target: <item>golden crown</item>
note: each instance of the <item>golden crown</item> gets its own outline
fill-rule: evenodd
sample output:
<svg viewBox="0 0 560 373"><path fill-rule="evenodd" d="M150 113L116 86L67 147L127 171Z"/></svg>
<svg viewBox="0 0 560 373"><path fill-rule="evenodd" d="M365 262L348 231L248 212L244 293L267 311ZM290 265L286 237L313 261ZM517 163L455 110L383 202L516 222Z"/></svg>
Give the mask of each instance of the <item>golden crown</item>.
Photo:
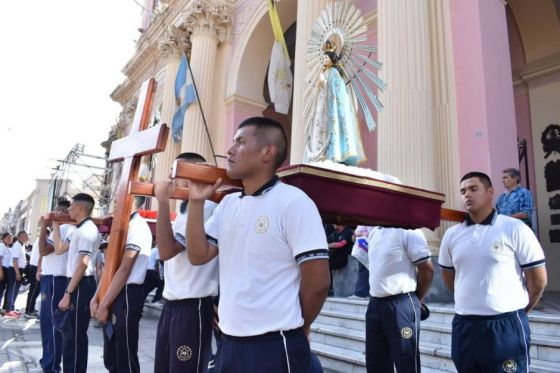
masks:
<svg viewBox="0 0 560 373"><path fill-rule="evenodd" d="M337 51L337 47L335 43L333 41L329 40L328 40L324 43L323 47L323 51L328 52L335 52Z"/></svg>

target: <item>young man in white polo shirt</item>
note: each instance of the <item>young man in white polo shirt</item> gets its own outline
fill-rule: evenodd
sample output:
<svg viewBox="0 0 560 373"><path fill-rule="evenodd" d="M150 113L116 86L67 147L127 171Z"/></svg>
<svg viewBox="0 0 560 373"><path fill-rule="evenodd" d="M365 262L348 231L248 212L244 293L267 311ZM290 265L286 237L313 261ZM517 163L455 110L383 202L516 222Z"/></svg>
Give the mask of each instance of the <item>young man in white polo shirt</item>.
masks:
<svg viewBox="0 0 560 373"><path fill-rule="evenodd" d="M62 237L59 223L53 221L53 233L55 253L62 255L63 251L57 248L67 249L68 252L66 274L68 281L64 294L58 305L59 310L71 312L69 318L73 331L69 336L63 335L63 364L65 372L85 373L87 369L88 347L88 340L87 331L90 319L90 313L89 304L96 290L96 284L93 274L94 268L90 257L96 254L101 241L99 231L90 216L94 206L94 200L89 194L79 193L73 197L68 211L71 218L77 222L76 230L68 246L61 244Z"/></svg>
<svg viewBox="0 0 560 373"><path fill-rule="evenodd" d="M330 281L327 242L319 213L314 203L300 190L279 181L275 173L287 156L287 140L280 124L268 118L250 118L241 123L228 152L228 177L242 180L244 191L226 196L219 204L210 220L204 224L203 213L204 203L220 185L219 179L213 186L189 182L190 199L188 206L189 220L187 224L187 248L191 264L203 264L215 259L219 255L220 281L219 325L223 334L222 343L217 353L215 372L270 372L311 372L311 358L308 337L311 324L320 311L328 292Z"/></svg>
<svg viewBox="0 0 560 373"><path fill-rule="evenodd" d="M40 326L41 332L43 352L42 357L40 361L41 367L45 373L56 373L61 371L62 347L62 336L54 327L53 320L53 316L63 295L66 288L67 279L66 275L67 257L67 250L69 243L76 228L73 224L64 224L60 225L60 232L59 251L65 251L59 255L55 254L54 239L54 232L48 232L47 227L51 223L45 220L41 220L41 229L38 244L41 257L41 278L40 282L41 294ZM66 215L70 202L65 199L59 200L55 210Z"/></svg>
<svg viewBox="0 0 560 373"><path fill-rule="evenodd" d="M0 275L0 302L2 302L2 309L0 309L0 315L4 315L7 311L6 312L7 304L7 287L9 267L9 263L11 258L10 251L8 246L12 241L12 235L8 232L4 232L1 237L0 244L0 271L2 272Z"/></svg>
<svg viewBox="0 0 560 373"><path fill-rule="evenodd" d="M91 316L96 318L104 324L104 365L109 372L130 373L140 373L140 367L138 356L139 325L144 303L144 293L143 286L152 240L152 233L146 221L136 212L145 203L145 197L135 196L133 210L128 227L127 237L124 249L124 254L120 264L103 299L98 302L97 292L93 297L90 304Z"/></svg>
<svg viewBox="0 0 560 373"><path fill-rule="evenodd" d="M366 363L368 372L383 372L392 373L396 367L396 372L420 372L420 355L418 346L420 329L421 303L428 292L432 281L434 270L430 259L431 254L422 230L409 230L398 228L388 228L376 227L370 231L368 239L369 278L371 296L366 315Z"/></svg>
<svg viewBox="0 0 560 373"><path fill-rule="evenodd" d="M460 189L461 197L468 214L466 221L448 229L443 238L440 251L439 262L445 284L454 293L456 314L453 321L452 340L452 358L459 372L529 372L530 331L527 314L539 300L547 282L544 253L537 239L529 227L517 219L499 214L492 208L493 192L492 183L486 174L479 172L471 172L462 177Z"/></svg>
<svg viewBox="0 0 560 373"><path fill-rule="evenodd" d="M187 258L185 234L188 217L186 213L179 214L172 227L170 222L169 191L173 184L169 182L157 182L154 193L158 202L158 213L156 225L156 240L160 258L164 263L164 285L163 296L166 301L158 325L154 368L156 373L187 373L206 372L211 349L211 337L214 313L213 308L213 297L218 294L218 262L217 258L202 266L193 266ZM177 157L177 161L194 163L205 162L203 157L195 153L182 153ZM204 206L204 219L206 220L211 216L216 204L208 200ZM175 186L186 186L186 180L175 180Z"/></svg>
<svg viewBox="0 0 560 373"><path fill-rule="evenodd" d="M19 318L22 313L15 311L15 302L17 298L22 279L23 274L27 264L25 253L25 244L28 240L28 234L24 231L20 231L17 235L17 240L10 249L10 254L11 258L9 263L7 297L8 301L6 314L4 316L7 318Z"/></svg>

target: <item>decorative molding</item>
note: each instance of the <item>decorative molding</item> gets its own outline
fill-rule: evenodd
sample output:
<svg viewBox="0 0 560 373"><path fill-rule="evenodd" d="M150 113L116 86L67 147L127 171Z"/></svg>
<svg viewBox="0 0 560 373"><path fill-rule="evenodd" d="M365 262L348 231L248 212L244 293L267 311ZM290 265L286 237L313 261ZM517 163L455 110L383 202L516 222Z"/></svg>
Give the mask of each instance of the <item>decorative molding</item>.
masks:
<svg viewBox="0 0 560 373"><path fill-rule="evenodd" d="M185 18L184 27L193 34L202 33L217 35L219 42L227 42L231 41L231 34L233 21L231 16L232 12L229 3L221 1L194 0L184 13Z"/></svg>
<svg viewBox="0 0 560 373"><path fill-rule="evenodd" d="M235 36L240 35L244 31L250 20L257 11L258 6L253 3L246 6L241 12L237 13L235 19L234 31L233 32Z"/></svg>
<svg viewBox="0 0 560 373"><path fill-rule="evenodd" d="M261 102L236 95L232 95L225 99L224 104L227 106L231 104L240 104L258 108L264 110L268 107L268 104L264 102Z"/></svg>
<svg viewBox="0 0 560 373"><path fill-rule="evenodd" d="M190 33L187 31L175 26L170 25L165 35L158 39L158 46L162 57L167 58L179 58L182 52L187 52L191 49Z"/></svg>
<svg viewBox="0 0 560 373"><path fill-rule="evenodd" d="M512 81L513 79L513 85L516 91L522 91L526 88L544 85L552 81L556 81L560 80L560 52L530 63L525 65L522 69L513 72Z"/></svg>

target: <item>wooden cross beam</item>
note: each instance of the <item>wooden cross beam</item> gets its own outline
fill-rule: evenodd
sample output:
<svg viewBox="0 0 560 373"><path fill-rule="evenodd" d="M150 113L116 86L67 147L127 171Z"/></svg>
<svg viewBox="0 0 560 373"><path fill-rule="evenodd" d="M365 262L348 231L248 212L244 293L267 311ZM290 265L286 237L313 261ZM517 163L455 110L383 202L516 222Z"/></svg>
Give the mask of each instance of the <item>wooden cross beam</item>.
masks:
<svg viewBox="0 0 560 373"><path fill-rule="evenodd" d="M113 212L113 218L106 255L106 260L97 299L101 302L121 262L124 252L123 248L126 240L133 199L129 191L129 182L137 180L140 167L141 157L165 150L166 143L169 130L166 124L147 128L150 119L152 102L156 81L152 78L142 84L137 107L129 136L117 140L112 143L108 162L123 162L121 176L116 188L116 200Z"/></svg>

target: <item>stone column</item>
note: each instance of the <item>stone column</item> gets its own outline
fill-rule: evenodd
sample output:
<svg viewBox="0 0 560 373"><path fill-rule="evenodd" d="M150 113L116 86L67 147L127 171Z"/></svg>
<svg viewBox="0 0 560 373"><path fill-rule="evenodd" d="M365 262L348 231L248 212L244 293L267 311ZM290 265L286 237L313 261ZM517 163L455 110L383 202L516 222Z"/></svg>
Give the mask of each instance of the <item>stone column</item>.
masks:
<svg viewBox="0 0 560 373"><path fill-rule="evenodd" d="M185 27L191 34L191 53L189 62L192 70L194 80L197 86L200 103L196 102L190 105L186 112L181 149L182 152L189 151L196 152L204 156L209 163L214 163L209 139L211 123L212 103L211 104L213 81L218 44L228 39L231 27L230 9L218 2L195 0L186 13ZM202 106L208 127L208 133L205 127L201 111L200 104Z"/></svg>
<svg viewBox="0 0 560 373"><path fill-rule="evenodd" d="M436 178L435 190L446 194L445 208L460 209L459 184L460 175L459 164L459 153L458 128L456 110L456 101L453 56L453 52L451 40L451 25L449 3L445 1L429 1L430 34L433 98L433 115L435 148L434 146ZM445 222L444 228L452 224Z"/></svg>
<svg viewBox="0 0 560 373"><path fill-rule="evenodd" d="M175 97L175 80L180 60L181 53L188 50L190 46L189 34L185 31L174 27L170 27L166 35L159 40L159 48L162 56L165 60L165 80L163 84L163 93L161 119L161 123L166 123L171 130L173 116L177 108ZM154 176L155 181L167 180L170 170L175 158L180 152L181 142L174 142L170 131L165 151L155 155L156 159L156 164Z"/></svg>
<svg viewBox="0 0 560 373"><path fill-rule="evenodd" d="M378 165L379 171L399 177L404 184L431 190L435 190L434 141L433 114L430 64L429 15L428 0L378 0L379 28L379 58L384 64L381 74L388 87L381 96L384 107L379 116L378 143Z"/></svg>
<svg viewBox="0 0 560 373"><path fill-rule="evenodd" d="M430 47L429 0L378 0L379 59L384 63L381 75L387 85L387 89L380 96L385 108L379 114L378 141L378 171L398 177L405 184L429 190L436 190L436 173L434 155L434 125ZM426 229L425 234L432 252L437 252L439 247L439 237L433 232Z"/></svg>
<svg viewBox="0 0 560 373"><path fill-rule="evenodd" d="M306 59L306 52L308 40L314 23L326 5L327 0L307 0L298 2L297 11L297 25L296 46L294 66L294 80L293 103L292 126L290 150L290 163L293 164L301 163L303 159L304 145L305 138L304 133L305 125L303 117L304 103L304 94L307 84L304 79L308 73L308 69Z"/></svg>

